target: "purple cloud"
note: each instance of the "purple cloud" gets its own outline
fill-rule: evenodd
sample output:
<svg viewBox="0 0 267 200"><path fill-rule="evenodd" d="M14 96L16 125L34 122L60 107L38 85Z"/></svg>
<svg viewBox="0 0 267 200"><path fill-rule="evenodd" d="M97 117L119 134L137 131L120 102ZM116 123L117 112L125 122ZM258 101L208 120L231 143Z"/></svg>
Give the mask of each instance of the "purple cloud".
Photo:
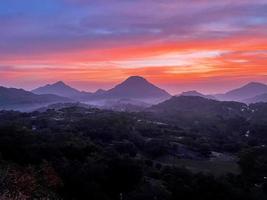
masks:
<svg viewBox="0 0 267 200"><path fill-rule="evenodd" d="M262 0L251 1L245 0L231 1L191 0L187 1L169 0L138 0L134 1L126 0L100 0L96 1L82 0L32 0L26 1L12 0L7 2L0 2L0 22L2 26L0 30L0 54L30 54L62 51L80 49L92 49L119 45L157 42L163 40L184 40L210 38L219 38L231 36L233 34L241 34L255 26L261 26L267 28L267 2Z"/></svg>

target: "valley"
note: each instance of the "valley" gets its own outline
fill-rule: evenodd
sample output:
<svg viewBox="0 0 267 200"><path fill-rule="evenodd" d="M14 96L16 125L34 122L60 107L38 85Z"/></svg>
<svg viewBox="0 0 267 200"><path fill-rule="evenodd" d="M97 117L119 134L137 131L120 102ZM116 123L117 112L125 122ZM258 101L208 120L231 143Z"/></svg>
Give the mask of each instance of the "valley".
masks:
<svg viewBox="0 0 267 200"><path fill-rule="evenodd" d="M122 194L126 199L147 198L173 199L187 197L205 199L218 194L216 187L220 187L220 199L225 199L230 196L236 198L245 198L253 200L266 197L266 165L267 158L266 115L267 103L253 104L249 106L243 103L231 102L223 102L192 96L173 97L162 103L137 112L125 112L100 109L77 103L55 104L34 112L23 113L15 111L0 111L0 138L1 166L0 171L5 172L8 168L14 170L18 173L15 178L21 180L24 175L35 181L30 184L27 179L15 185L13 181L14 175L9 172L5 174L5 180L0 183L5 185L1 190L16 195L27 193L22 184L28 184L27 188L32 190L31 198L38 196L43 198L64 199L100 198L117 199ZM180 188L175 188L180 184L172 181L181 181L187 184Z"/></svg>

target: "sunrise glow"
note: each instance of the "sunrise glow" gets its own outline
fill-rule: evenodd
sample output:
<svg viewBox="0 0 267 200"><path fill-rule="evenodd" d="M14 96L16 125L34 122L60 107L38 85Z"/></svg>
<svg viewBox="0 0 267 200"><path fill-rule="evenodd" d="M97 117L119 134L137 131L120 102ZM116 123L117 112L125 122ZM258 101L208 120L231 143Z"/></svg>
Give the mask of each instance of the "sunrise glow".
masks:
<svg viewBox="0 0 267 200"><path fill-rule="evenodd" d="M250 1L246 0L227 1L197 0L184 1L176 0L139 0L135 1L107 0L88 1L84 0L30 0L26 1L16 0L0 1L0 20L1 24L0 35L0 85L30 89L46 83L62 80L82 90L93 91L99 88L106 89L132 75L139 75L144 77L174 94L186 90L195 89L209 93L224 91L251 81L259 81L267 83L267 2L263 0Z"/></svg>

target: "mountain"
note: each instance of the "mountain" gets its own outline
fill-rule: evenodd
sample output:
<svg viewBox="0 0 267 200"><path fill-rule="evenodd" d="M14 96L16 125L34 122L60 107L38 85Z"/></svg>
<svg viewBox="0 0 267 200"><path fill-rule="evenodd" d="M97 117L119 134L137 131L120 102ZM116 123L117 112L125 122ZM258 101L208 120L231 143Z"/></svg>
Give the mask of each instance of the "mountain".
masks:
<svg viewBox="0 0 267 200"><path fill-rule="evenodd" d="M256 82L252 82L240 88L232 90L224 94L220 94L215 96L217 99L221 100L225 100L245 102L246 99L249 99L262 94L267 93L267 85L260 83Z"/></svg>
<svg viewBox="0 0 267 200"><path fill-rule="evenodd" d="M247 107L246 104L237 102L223 101L218 101L195 96L179 96L177 97L173 97L170 99L158 104L151 107L150 108L151 111L162 112L188 112L197 113L210 112L214 113L219 114L223 111L233 111L242 112L243 108Z"/></svg>
<svg viewBox="0 0 267 200"><path fill-rule="evenodd" d="M263 93L265 94L258 95L252 98L246 99L243 101L248 104L263 102L267 102L267 93Z"/></svg>
<svg viewBox="0 0 267 200"><path fill-rule="evenodd" d="M31 91L34 93L37 94L52 94L64 97L72 98L75 97L80 96L82 95L81 92L67 85L63 82L61 81L59 81L55 83L50 85L51 84L46 85L42 87L37 88Z"/></svg>
<svg viewBox="0 0 267 200"><path fill-rule="evenodd" d="M38 106L42 104L42 105L59 102L67 102L71 101L71 100L67 98L54 95L47 94L45 95L39 95L26 91L22 89L0 87L0 108L3 109L9 109L22 110L19 108L26 108Z"/></svg>
<svg viewBox="0 0 267 200"><path fill-rule="evenodd" d="M196 91L186 91L188 92L184 92L179 95L182 96L196 96L208 99L215 99L213 100L217 99L213 96L211 95L205 95Z"/></svg>
<svg viewBox="0 0 267 200"><path fill-rule="evenodd" d="M177 96L158 104L153 106L147 109L146 111L161 120L164 119L170 122L174 122L176 124L185 123L189 125L193 123L202 124L213 124L210 122L216 122L223 119L228 119L233 118L237 116L244 116L250 111L247 105L243 103L226 101L226 102L213 100L195 96Z"/></svg>
<svg viewBox="0 0 267 200"><path fill-rule="evenodd" d="M49 84L45 86L32 90L33 93L38 94L52 94L60 96L74 99L78 101L86 102L92 104L97 104L95 105L102 104L107 100L113 99L111 100L129 99L141 101L148 103L157 103L166 100L172 96L162 89L159 88L149 82L145 79L141 77L137 76L131 76L123 82L111 89L106 91L106 90L99 89L94 93L82 92L71 87L65 84L64 82L60 81L53 84Z"/></svg>
<svg viewBox="0 0 267 200"><path fill-rule="evenodd" d="M142 77L138 76L132 76L127 79L118 85L102 94L101 97L111 99L124 99L122 98L130 99L134 99L139 100L145 102L151 103L163 101L171 97L171 95L164 90L152 84Z"/></svg>

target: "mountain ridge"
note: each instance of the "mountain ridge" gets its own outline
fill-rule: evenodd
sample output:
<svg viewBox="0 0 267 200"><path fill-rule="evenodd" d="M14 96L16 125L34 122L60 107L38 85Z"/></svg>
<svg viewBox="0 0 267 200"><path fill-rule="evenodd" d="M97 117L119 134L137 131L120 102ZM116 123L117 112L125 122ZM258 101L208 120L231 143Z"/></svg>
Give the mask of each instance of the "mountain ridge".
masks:
<svg viewBox="0 0 267 200"><path fill-rule="evenodd" d="M247 99L252 98L258 95L262 94L267 93L267 85L259 82L251 82L247 84L236 89L230 90L230 91L223 94L219 94L214 96L220 100L227 100L244 102Z"/></svg>
<svg viewBox="0 0 267 200"><path fill-rule="evenodd" d="M82 92L66 84L62 81L58 81L52 84L48 84L44 86L39 87L31 91L32 92L36 94L52 94L64 97L72 98L73 97L79 96L83 93Z"/></svg>
<svg viewBox="0 0 267 200"><path fill-rule="evenodd" d="M3 108L15 108L21 106L25 106L29 107L35 105L47 104L59 102L67 102L71 101L70 99L63 97L55 95L47 94L40 95L21 89L12 88L8 88L0 86L0 107Z"/></svg>
<svg viewBox="0 0 267 200"><path fill-rule="evenodd" d="M183 92L179 95L177 96L197 96L209 99L215 99L213 100L217 99L213 96L211 95L206 95L199 92L195 90L191 90L193 91L189 91Z"/></svg>
<svg viewBox="0 0 267 200"><path fill-rule="evenodd" d="M265 94L261 94L254 97L253 98L245 99L244 102L248 104L258 103L262 102L260 103L264 103L267 102L267 93L263 93Z"/></svg>

